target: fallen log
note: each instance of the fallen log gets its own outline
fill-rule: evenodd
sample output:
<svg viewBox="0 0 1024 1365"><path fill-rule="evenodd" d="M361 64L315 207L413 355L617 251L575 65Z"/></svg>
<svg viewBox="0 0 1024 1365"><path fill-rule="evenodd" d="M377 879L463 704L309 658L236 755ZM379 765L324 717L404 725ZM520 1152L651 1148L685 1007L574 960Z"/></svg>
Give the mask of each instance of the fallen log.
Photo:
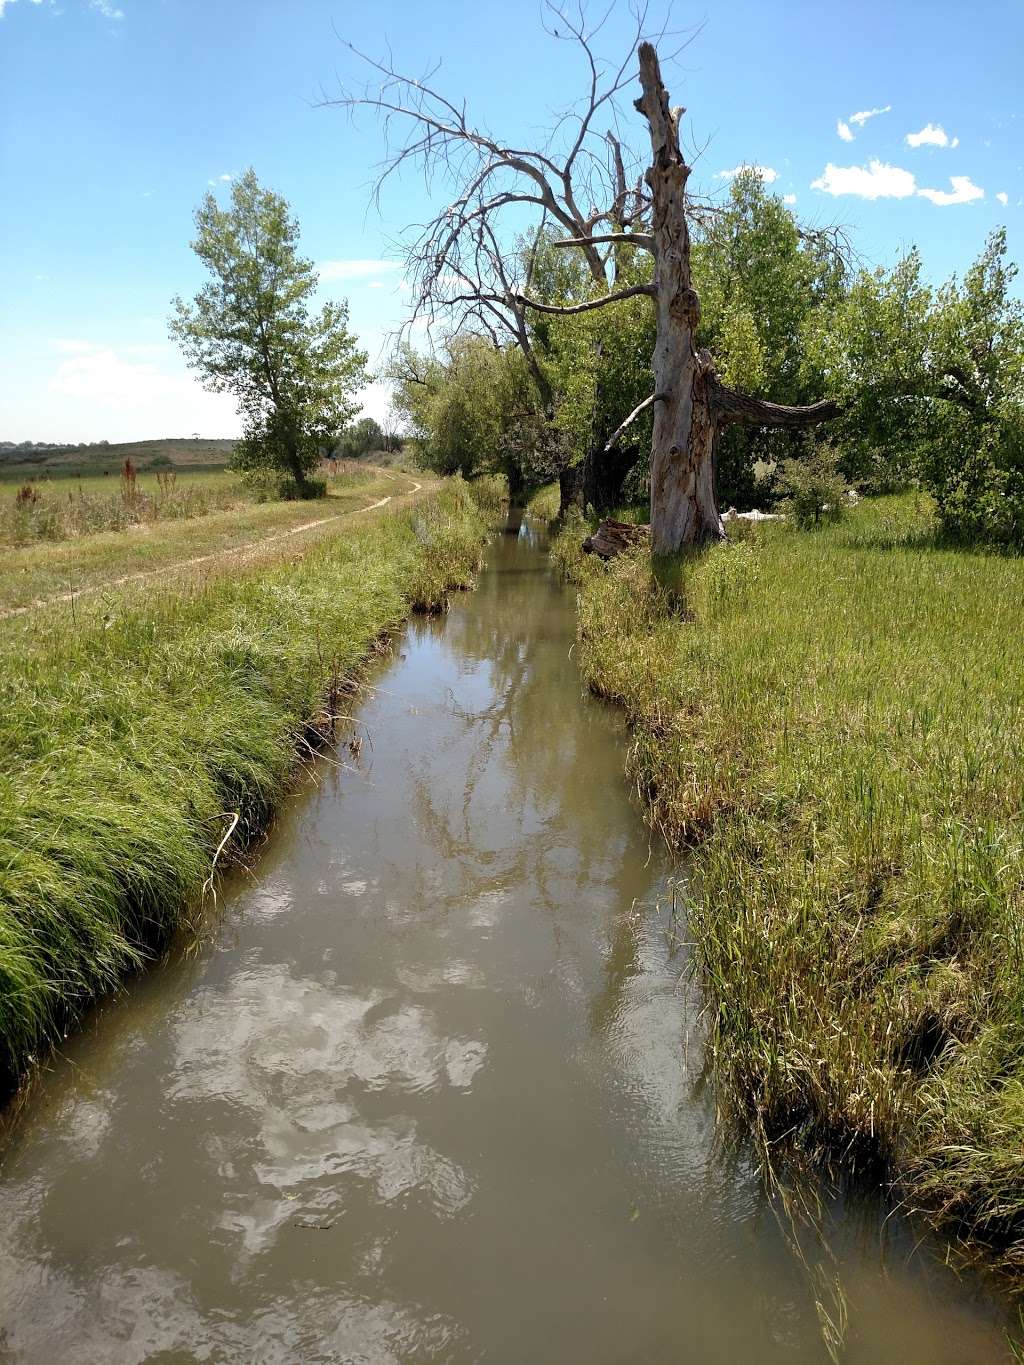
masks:
<svg viewBox="0 0 1024 1365"><path fill-rule="evenodd" d="M639 541L648 537L650 533L650 525L638 525L609 519L602 522L594 532L583 543L584 553L595 554L608 561Z"/></svg>

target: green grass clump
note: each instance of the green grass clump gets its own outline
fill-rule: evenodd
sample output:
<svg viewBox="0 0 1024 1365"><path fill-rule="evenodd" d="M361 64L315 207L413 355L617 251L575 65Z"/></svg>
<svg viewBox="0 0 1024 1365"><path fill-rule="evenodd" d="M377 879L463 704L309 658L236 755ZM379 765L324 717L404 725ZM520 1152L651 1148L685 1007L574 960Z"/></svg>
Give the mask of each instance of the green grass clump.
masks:
<svg viewBox="0 0 1024 1365"><path fill-rule="evenodd" d="M626 705L634 732L628 767L652 821L677 848L688 847L693 896L690 917L695 967L708 992L711 1053L726 1101L762 1135L866 1173L889 1170L909 1204L995 1252L1007 1267L1024 1268L1024 638L1024 562L939 547L930 508L911 496L864 503L842 524L809 532L772 524L683 564L684 604L655 584L641 550L603 567L561 541L563 562L579 583L581 663L591 688Z"/></svg>
<svg viewBox="0 0 1024 1365"><path fill-rule="evenodd" d="M529 498L525 509L529 518L536 522L548 524L557 519L560 507L560 490L557 482L543 486Z"/></svg>
<svg viewBox="0 0 1024 1365"><path fill-rule="evenodd" d="M400 621L413 603L437 609L449 587L469 584L480 560L487 524L465 485L452 480L404 512L385 510L282 560L160 593L127 587L100 603L48 609L3 623L0 638L0 1076L11 1080L95 998L144 961L194 904L223 836L239 816L231 847L237 848L264 826L315 731L328 729L332 702L354 677L376 638Z"/></svg>

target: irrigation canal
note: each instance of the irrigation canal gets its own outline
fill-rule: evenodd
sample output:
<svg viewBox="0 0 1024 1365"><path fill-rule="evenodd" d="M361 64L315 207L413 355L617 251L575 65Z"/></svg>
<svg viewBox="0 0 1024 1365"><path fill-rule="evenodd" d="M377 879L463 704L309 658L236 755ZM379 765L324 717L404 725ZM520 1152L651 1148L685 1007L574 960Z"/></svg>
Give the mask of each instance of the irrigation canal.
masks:
<svg viewBox="0 0 1024 1365"><path fill-rule="evenodd" d="M457 598L445 619L411 622L359 708L360 752L339 746L289 800L254 868L230 878L200 946L184 947L98 1012L34 1087L0 1149L0 1360L15 1362L552 1362L724 1365L828 1361L822 1314L846 1323L842 1361L958 1365L1007 1359L1001 1310L879 1205L826 1200L823 1239L802 1233L803 1260L749 1160L722 1150L701 1057L698 1004L686 979L685 917L673 914L670 874L630 800L621 774L626 737L616 712L584 696L572 658L574 607L528 527L495 540L478 591Z"/></svg>

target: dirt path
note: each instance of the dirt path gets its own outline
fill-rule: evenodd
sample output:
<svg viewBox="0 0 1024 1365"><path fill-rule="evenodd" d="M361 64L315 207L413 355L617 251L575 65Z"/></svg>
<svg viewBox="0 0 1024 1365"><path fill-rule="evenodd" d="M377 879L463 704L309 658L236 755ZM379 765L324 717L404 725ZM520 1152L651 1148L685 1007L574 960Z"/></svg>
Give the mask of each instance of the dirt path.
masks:
<svg viewBox="0 0 1024 1365"><path fill-rule="evenodd" d="M78 589L39 600L19 607L0 609L0 620L12 618L55 604L72 601L132 582L141 582L152 578L238 555L273 544L332 522L381 508L392 501L394 497L412 496L423 488L423 483L410 479L411 486L396 495L389 495L367 505L313 520L239 545L182 560L173 561L153 569L135 572ZM400 476L381 470L381 475L393 481Z"/></svg>

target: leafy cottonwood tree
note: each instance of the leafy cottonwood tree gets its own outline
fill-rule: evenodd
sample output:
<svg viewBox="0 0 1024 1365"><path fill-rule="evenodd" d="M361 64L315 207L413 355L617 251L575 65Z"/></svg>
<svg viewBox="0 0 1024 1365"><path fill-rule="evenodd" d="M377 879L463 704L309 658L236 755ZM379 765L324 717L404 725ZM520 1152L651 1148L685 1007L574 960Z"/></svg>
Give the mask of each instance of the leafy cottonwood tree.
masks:
<svg viewBox="0 0 1024 1365"><path fill-rule="evenodd" d="M532 428L536 412L527 364L516 346L496 347L488 336L464 332L451 337L434 353L422 354L407 346L398 348L388 373L395 386L394 404L417 443L419 460L425 467L445 475L458 473L469 479L480 473L505 473L513 499L519 498L530 485L552 478L552 468L534 468L542 442Z"/></svg>
<svg viewBox="0 0 1024 1365"><path fill-rule="evenodd" d="M328 303L315 315L309 308L318 282L312 263L298 255L298 225L283 197L261 187L252 169L232 186L230 207L222 209L212 194L207 194L195 216L197 235L192 246L212 277L190 304L176 297L170 330L183 349L188 364L199 371L208 390L233 394L246 427L233 459L236 466L254 475L283 474L290 477L301 494L310 491L309 477L322 451L358 410L352 396L367 382L366 357L349 331L347 303Z"/></svg>
<svg viewBox="0 0 1024 1365"><path fill-rule="evenodd" d="M934 494L947 528L970 537L1024 545L1024 304L1011 293L1016 267L1006 259L1006 232L997 229L961 281L953 278L936 291L923 279L920 255L913 249L890 271L863 272L830 315L814 320L807 330L807 363L842 406L837 429L847 473L860 477L918 478Z"/></svg>

